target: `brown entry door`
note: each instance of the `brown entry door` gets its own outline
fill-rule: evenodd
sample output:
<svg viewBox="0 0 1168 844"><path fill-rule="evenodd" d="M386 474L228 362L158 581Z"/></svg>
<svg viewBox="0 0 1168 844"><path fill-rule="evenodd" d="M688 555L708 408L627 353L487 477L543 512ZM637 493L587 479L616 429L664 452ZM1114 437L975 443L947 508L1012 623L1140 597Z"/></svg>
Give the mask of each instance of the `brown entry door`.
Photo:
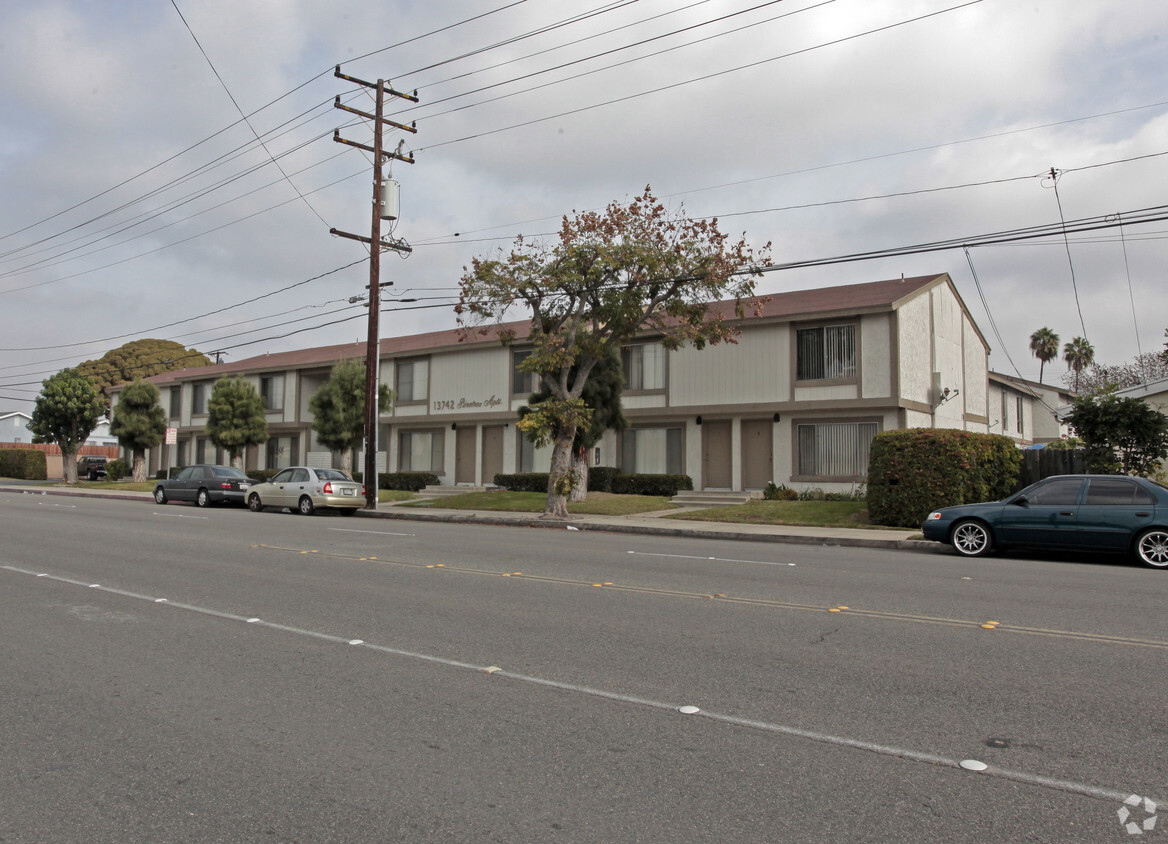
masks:
<svg viewBox="0 0 1168 844"><path fill-rule="evenodd" d="M476 442L477 426L469 425L457 429L455 465L455 484L474 484L475 480L476 450Z"/></svg>
<svg viewBox="0 0 1168 844"><path fill-rule="evenodd" d="M482 480L483 485L493 484L495 476L503 472L504 432L504 426L500 425L483 427Z"/></svg>
<svg viewBox="0 0 1168 844"><path fill-rule="evenodd" d="M744 488L750 490L764 489L773 479L773 422L769 420L743 420L742 425L742 449L743 483Z"/></svg>
<svg viewBox="0 0 1168 844"><path fill-rule="evenodd" d="M730 489L732 485L732 460L731 423L728 419L719 421L707 421L702 425L703 449L703 489Z"/></svg>

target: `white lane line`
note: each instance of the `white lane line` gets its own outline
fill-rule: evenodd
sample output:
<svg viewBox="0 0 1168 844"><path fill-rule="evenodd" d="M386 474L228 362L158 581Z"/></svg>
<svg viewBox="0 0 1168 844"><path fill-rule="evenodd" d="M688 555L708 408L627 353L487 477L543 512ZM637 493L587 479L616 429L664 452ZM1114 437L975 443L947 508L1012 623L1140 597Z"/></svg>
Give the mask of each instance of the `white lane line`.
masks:
<svg viewBox="0 0 1168 844"><path fill-rule="evenodd" d="M688 717L700 717L731 725L904 759L910 761L947 767L981 776L988 776L1113 802L1128 799L1131 791L1107 789L1073 781L1063 780L992 766L975 772L962 765L962 761L929 753L717 713L690 705L683 706L539 677L509 672L494 665L485 666L369 643L363 641L265 621L257 617L249 617L198 606L171 602L161 603L154 597L8 565L0 565L0 570L52 580L61 583L89 588L225 620L238 621L273 630L335 643L365 648L385 654L481 673L548 688L672 712L682 712ZM1156 803L1168 803L1164 798L1152 797Z"/></svg>
<svg viewBox="0 0 1168 844"><path fill-rule="evenodd" d="M698 556L671 554L666 554L634 551L631 550L627 552L630 555L669 558L670 559L686 559L706 561L731 562L784 567L795 567L796 563L789 563L728 558L721 558L709 556Z"/></svg>
<svg viewBox="0 0 1168 844"><path fill-rule="evenodd" d="M329 528L330 531L345 532L368 534L394 536L411 537L416 535L412 533L401 533L378 531L351 529Z"/></svg>
<svg viewBox="0 0 1168 844"><path fill-rule="evenodd" d="M206 520L210 517L204 516L194 516L176 513L163 513L156 511L152 511L152 515L159 516L178 518Z"/></svg>

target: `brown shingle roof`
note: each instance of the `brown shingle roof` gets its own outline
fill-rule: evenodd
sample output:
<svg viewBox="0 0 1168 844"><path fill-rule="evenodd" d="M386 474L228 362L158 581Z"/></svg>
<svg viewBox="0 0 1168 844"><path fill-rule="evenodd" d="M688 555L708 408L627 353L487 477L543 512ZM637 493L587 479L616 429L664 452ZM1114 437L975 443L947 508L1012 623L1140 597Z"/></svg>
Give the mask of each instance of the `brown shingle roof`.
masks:
<svg viewBox="0 0 1168 844"><path fill-rule="evenodd" d="M748 320L752 319L756 302L762 300L763 307L761 317L767 319L811 318L876 309L894 309L906 298L929 286L948 280L947 274L940 274L773 294L742 301ZM247 372L280 371L318 366L327 367L341 360L366 357L365 343L358 342L266 354L230 363L178 370L145 379L159 385L180 381L200 380ZM400 357L443 348L495 343L500 329L512 329L520 339L528 333L529 321L521 320L490 328L485 336L474 334L464 341L462 329L450 329L414 335L384 338L380 342L381 356ZM735 300L712 303L710 311L730 321L735 318Z"/></svg>

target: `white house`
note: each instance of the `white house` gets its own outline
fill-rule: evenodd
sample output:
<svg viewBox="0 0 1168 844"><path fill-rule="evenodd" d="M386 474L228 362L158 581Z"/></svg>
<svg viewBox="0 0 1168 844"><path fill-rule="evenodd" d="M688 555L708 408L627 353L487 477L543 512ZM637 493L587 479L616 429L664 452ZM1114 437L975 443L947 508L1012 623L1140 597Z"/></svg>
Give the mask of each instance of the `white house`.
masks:
<svg viewBox="0 0 1168 844"><path fill-rule="evenodd" d="M622 433L609 432L589 457L593 465L616 466L627 472L688 474L697 489L756 490L773 481L791 486L845 489L866 479L870 441L877 431L911 427L939 427L988 432L988 346L947 274L774 294L760 299L761 314L735 319L732 301L711 306L741 331L736 343L668 352L652 334L637 338L622 350L626 382L622 403L631 428ZM379 377L396 392L393 407L380 409L378 465L389 471L432 470L444 484L490 484L496 473L547 470L549 453L535 451L514 425L532 389L531 378L515 368L525 355L526 322L519 322L514 345L450 330L381 340ZM299 463L332 464L337 457L316 443L308 403L338 360L365 357L364 343L280 353L155 376L176 442L150 451L150 468L226 460L206 437L207 399L216 380L239 373L255 385L267 406L270 440L246 454L247 468L274 468ZM119 387L111 389L115 413Z"/></svg>
<svg viewBox="0 0 1168 844"><path fill-rule="evenodd" d="M989 375L988 412L990 433L1008 435L1020 445L1041 444L1055 440L1068 434L1069 429L1061 420L1059 409L1069 404L1074 394L1066 390L1013 376L991 371Z"/></svg>
<svg viewBox="0 0 1168 844"><path fill-rule="evenodd" d="M27 426L31 421L31 416L19 411L0 411L0 443L32 443L32 435Z"/></svg>

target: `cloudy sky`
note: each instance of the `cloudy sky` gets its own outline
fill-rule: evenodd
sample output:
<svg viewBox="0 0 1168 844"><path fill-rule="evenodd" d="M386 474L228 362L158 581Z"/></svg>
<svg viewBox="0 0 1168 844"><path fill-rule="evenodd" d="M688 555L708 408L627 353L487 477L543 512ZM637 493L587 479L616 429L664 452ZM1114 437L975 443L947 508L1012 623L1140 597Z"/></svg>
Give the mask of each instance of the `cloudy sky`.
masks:
<svg viewBox="0 0 1168 844"><path fill-rule="evenodd" d="M992 368L1037 379L1039 363L1027 352L1029 334L1047 325L1066 341L1085 334L1104 364L1163 349L1168 318L1165 187L1168 179L1168 4L1160 0L668 0L355 0L340 5L311 0L40 1L6 6L0 54L0 410L29 410L44 377L136 338L168 338L233 361L273 351L365 339L364 309L347 301L368 283L367 254L361 243L329 235L329 228L369 234L371 157L332 138L334 134L371 144L369 124L332 103L372 111L370 95L332 71L417 92L420 104L395 100L388 114L419 131L391 133L417 160L391 168L401 187L401 218L393 234L414 247L408 258L385 254L381 279L395 282L382 321L382 336L454 327L452 306L462 266L523 236L554 233L561 216L631 198L648 185L673 208L720 219L720 228L759 245L771 240L777 269L759 280L763 294L948 271L993 349ZM1009 240L1022 229L1047 233L1039 239ZM823 260L874 252L883 257L853 261ZM1046 369L1048 383L1065 369L1057 361ZM942 241L958 248L914 251ZM1059 234L1061 223L1091 231Z"/></svg>

